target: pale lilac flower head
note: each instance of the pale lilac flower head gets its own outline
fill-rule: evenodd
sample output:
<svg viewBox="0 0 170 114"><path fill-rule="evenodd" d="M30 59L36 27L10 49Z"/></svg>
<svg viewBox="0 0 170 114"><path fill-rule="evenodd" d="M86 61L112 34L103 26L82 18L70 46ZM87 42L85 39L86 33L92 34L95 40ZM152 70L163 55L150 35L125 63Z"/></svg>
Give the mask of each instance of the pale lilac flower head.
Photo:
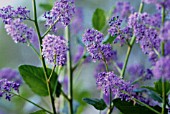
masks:
<svg viewBox="0 0 170 114"><path fill-rule="evenodd" d="M0 79L0 97L4 97L5 95L5 99L9 101L11 100L12 94L10 92L13 90L17 92L18 94L19 90L20 84L12 81L8 81L7 79Z"/></svg>
<svg viewBox="0 0 170 114"><path fill-rule="evenodd" d="M43 47L42 52L43 56L49 63L53 63L55 65L61 65L61 66L65 65L66 61L66 53L68 49L66 43L66 42L64 38L60 36L50 35L49 34L43 39L42 46Z"/></svg>
<svg viewBox="0 0 170 114"><path fill-rule="evenodd" d="M170 0L144 0L142 1L148 4L153 4L157 6L159 8L163 6L165 7L165 9L169 10L170 9L170 5L168 4L170 4Z"/></svg>
<svg viewBox="0 0 170 114"><path fill-rule="evenodd" d="M74 0L58 0L60 1L56 1L53 7L50 11L45 13L44 16L46 19L46 26L50 26L55 25L52 28L53 31L56 31L57 30L56 26L58 25L55 23L58 19L58 22L62 23L65 27L66 26L70 23L73 16L75 12L75 7Z"/></svg>
<svg viewBox="0 0 170 114"><path fill-rule="evenodd" d="M9 100L10 102L12 95L10 92L14 90L14 92L15 90L18 94L20 85L22 83L22 79L20 77L18 72L9 68L3 68L5 69L1 69L0 72L0 97L4 97L5 95L5 99Z"/></svg>
<svg viewBox="0 0 170 114"><path fill-rule="evenodd" d="M160 27L161 25L161 18L159 14L151 15L150 15L146 13L134 13L129 16L128 26L133 29L133 32L136 37L136 42L139 43L141 48L144 53L149 55L149 59L154 63L157 59L157 55L156 55L154 50L157 50L159 53L160 45L160 41L161 41L159 37L159 32L156 28Z"/></svg>
<svg viewBox="0 0 170 114"><path fill-rule="evenodd" d="M160 37L161 40L164 41L170 40L170 21L166 21L168 22L165 22L164 26L161 28Z"/></svg>
<svg viewBox="0 0 170 114"><path fill-rule="evenodd" d="M114 37L116 37L114 41L114 43L118 43L116 42L120 41L120 43L122 46L125 42L126 44L126 40L131 38L132 36L132 29L129 27L124 27L122 28L121 26L122 22L121 18L120 20L118 16L116 17L112 17L109 22L110 28L108 30L109 34Z"/></svg>
<svg viewBox="0 0 170 114"><path fill-rule="evenodd" d="M110 44L102 44L103 38L104 40L104 35L100 32L94 29L89 29L87 30L86 30L83 36L83 41L87 48L87 50L91 56L94 62L96 62L96 60L105 61L106 59L106 61L110 59L112 57L113 53L113 52L112 48Z"/></svg>
<svg viewBox="0 0 170 114"><path fill-rule="evenodd" d="M22 82L22 80L19 74L20 73L10 68L4 68L0 70L0 79L6 79L12 81L14 81L21 84Z"/></svg>
<svg viewBox="0 0 170 114"><path fill-rule="evenodd" d="M117 16L118 15L122 18L123 18L127 19L130 14L134 12L134 8L130 5L130 2L118 2L117 1L116 6L113 12L114 14L113 15Z"/></svg>
<svg viewBox="0 0 170 114"><path fill-rule="evenodd" d="M29 45L29 42L33 42L30 40L34 40L31 38L34 38L35 34L35 31L31 28L29 28L26 24L22 23L23 22L19 19L16 19L12 21L11 22L10 24L6 24L5 27L6 30L9 35L11 36L15 43L28 43Z"/></svg>
<svg viewBox="0 0 170 114"><path fill-rule="evenodd" d="M21 7L21 6L16 9L16 10L11 6L10 5L2 8L0 8L0 18L2 18L3 22L6 24L8 24L13 20L17 18L21 20L25 20L30 18L30 11L25 8L27 7Z"/></svg>
<svg viewBox="0 0 170 114"><path fill-rule="evenodd" d="M83 37L83 42L84 42L86 46L94 44L101 44L104 38L104 35L100 32L94 29L87 29L84 34Z"/></svg>
<svg viewBox="0 0 170 114"><path fill-rule="evenodd" d="M166 79L166 80L170 80L170 57L168 56L164 57L163 57L158 60L155 65L153 69L153 73L156 78L159 79L162 77Z"/></svg>
<svg viewBox="0 0 170 114"><path fill-rule="evenodd" d="M133 87L129 82L125 82L124 80L120 78L116 75L115 76L114 72L102 72L98 74L96 83L98 88L101 88L104 92L104 94L109 95L109 93L110 89L114 97L115 98L121 98L123 100L131 100L131 97L130 98L129 93L131 96L132 91L133 91ZM123 93L126 92L128 93Z"/></svg>
<svg viewBox="0 0 170 114"><path fill-rule="evenodd" d="M130 75L131 76L134 78L135 77L139 77L143 75L144 73L144 66L140 64L134 64L136 65L132 65L128 68L128 72Z"/></svg>

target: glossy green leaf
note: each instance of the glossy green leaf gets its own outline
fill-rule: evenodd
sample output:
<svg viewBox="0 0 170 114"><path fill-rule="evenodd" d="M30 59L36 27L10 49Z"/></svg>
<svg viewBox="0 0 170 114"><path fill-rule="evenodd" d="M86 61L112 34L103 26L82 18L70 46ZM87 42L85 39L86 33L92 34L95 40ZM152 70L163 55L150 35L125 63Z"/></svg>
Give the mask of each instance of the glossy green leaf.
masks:
<svg viewBox="0 0 170 114"><path fill-rule="evenodd" d="M44 73L43 70L43 68L39 67L37 67L29 65L22 65L19 67L19 71L25 82L31 89L34 93L40 96L47 96L49 95L48 92L47 86ZM57 74L54 72L51 78L50 82L50 86L52 90L53 91L54 91L54 87L55 83L57 80ZM47 71L48 77L49 77L52 71L51 69L47 69Z"/></svg>
<svg viewBox="0 0 170 114"><path fill-rule="evenodd" d="M94 28L100 31L101 30L102 30L106 23L106 20L105 11L101 9L97 8L94 13L92 19L92 23Z"/></svg>
<svg viewBox="0 0 170 114"><path fill-rule="evenodd" d="M93 106L98 110L104 110L107 106L103 99L89 98L84 98L83 101Z"/></svg>
<svg viewBox="0 0 170 114"><path fill-rule="evenodd" d="M52 9L52 5L50 4L46 4L42 3L38 5L40 6L40 7L46 11L48 11Z"/></svg>
<svg viewBox="0 0 170 114"><path fill-rule="evenodd" d="M154 83L154 87L144 86L141 88L147 88L149 90L153 91L157 93L161 96L162 94L162 80L160 80ZM170 82L168 81L163 82L165 83L165 91L166 95L168 95L170 91Z"/></svg>
<svg viewBox="0 0 170 114"><path fill-rule="evenodd" d="M124 101L120 99L115 99L114 101L113 99L114 106L120 110L123 114L154 114L156 113L147 108L143 106L136 104L135 104L132 102ZM151 107L153 108L159 112L161 112L161 107L157 106L153 106L155 107ZM167 110L166 111L167 113Z"/></svg>
<svg viewBox="0 0 170 114"><path fill-rule="evenodd" d="M37 111L29 114L46 114L45 111L41 110Z"/></svg>

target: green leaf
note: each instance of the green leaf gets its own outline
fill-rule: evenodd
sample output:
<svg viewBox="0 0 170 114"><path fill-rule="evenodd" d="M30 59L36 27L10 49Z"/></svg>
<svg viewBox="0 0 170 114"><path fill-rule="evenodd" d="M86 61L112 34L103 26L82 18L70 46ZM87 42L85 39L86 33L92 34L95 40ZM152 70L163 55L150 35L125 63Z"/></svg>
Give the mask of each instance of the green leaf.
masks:
<svg viewBox="0 0 170 114"><path fill-rule="evenodd" d="M100 31L101 30L102 30L106 23L106 20L105 11L101 9L97 8L94 13L92 19L92 23L94 28Z"/></svg>
<svg viewBox="0 0 170 114"><path fill-rule="evenodd" d="M89 98L85 98L82 100L89 104L93 106L98 110L104 110L107 106L103 99Z"/></svg>
<svg viewBox="0 0 170 114"><path fill-rule="evenodd" d="M46 114L45 111L41 110L37 111L29 114Z"/></svg>
<svg viewBox="0 0 170 114"><path fill-rule="evenodd" d="M149 90L153 91L157 93L161 96L162 96L162 80L160 80L154 83L154 87L144 86L141 88L147 88ZM165 83L165 92L167 96L170 90L170 82L168 81L163 82Z"/></svg>
<svg viewBox="0 0 170 114"><path fill-rule="evenodd" d="M160 102L158 103L162 103L162 99L156 92L152 91L150 91L148 95L154 100Z"/></svg>
<svg viewBox="0 0 170 114"><path fill-rule="evenodd" d="M40 96L47 96L49 95L46 83L45 74L44 76L43 68L39 67L37 67L29 65L22 65L19 67L19 71L21 75L26 83L31 89L34 93ZM54 72L50 80L50 86L53 92L54 91L54 87L56 80L57 82L57 77L58 77L56 73ZM52 71L51 69L47 69L48 78L49 76L50 75Z"/></svg>
<svg viewBox="0 0 170 114"><path fill-rule="evenodd" d="M40 3L39 6L46 11L47 11L51 10L53 6L50 4L48 4Z"/></svg>
<svg viewBox="0 0 170 114"><path fill-rule="evenodd" d="M124 114L154 114L156 113L143 106L137 104L133 105L135 104L132 102L124 101L120 99L117 99L113 100L113 102L115 106L116 107ZM160 112L161 112L161 107L157 106L153 106L155 107L151 107Z"/></svg>
<svg viewBox="0 0 170 114"><path fill-rule="evenodd" d="M56 90L56 97L59 97L61 93L61 87L62 87L61 83L58 82Z"/></svg>
<svg viewBox="0 0 170 114"><path fill-rule="evenodd" d="M103 42L103 44L112 44L115 39L116 39L117 35L113 36L109 35L109 36L106 41Z"/></svg>

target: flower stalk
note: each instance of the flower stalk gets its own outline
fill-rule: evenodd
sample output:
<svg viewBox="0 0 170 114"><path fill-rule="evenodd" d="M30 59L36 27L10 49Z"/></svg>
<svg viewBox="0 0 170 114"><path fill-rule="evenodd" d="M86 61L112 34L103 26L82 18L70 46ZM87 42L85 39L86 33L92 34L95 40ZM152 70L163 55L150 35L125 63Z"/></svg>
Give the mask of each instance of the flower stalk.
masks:
<svg viewBox="0 0 170 114"><path fill-rule="evenodd" d="M134 34L131 40L129 46L128 44L128 49L126 55L125 60L122 71L120 77L123 78L124 78L124 76L126 69L129 59L132 49L136 39L135 35ZM140 3L139 12L138 10L139 13L143 12L144 4L143 2Z"/></svg>
<svg viewBox="0 0 170 114"><path fill-rule="evenodd" d="M43 55L41 55L41 60L43 67L44 74L45 76L47 87L51 102L53 111L54 114L57 114L55 106L55 101L53 96L52 95L51 87L50 86L50 82L48 82L48 78L47 75L48 77L47 70L44 58L43 59ZM38 32L39 43L40 49L40 53L42 53L42 48L41 43L42 45L42 40L39 27L37 17L36 1L37 0L33 0L33 4L34 18L35 21L34 22L36 28L37 34Z"/></svg>
<svg viewBox="0 0 170 114"><path fill-rule="evenodd" d="M65 29L65 37L67 41L69 50L67 52L67 66L68 80L69 84L68 85L68 93L69 103L68 101L69 105L69 110L70 114L73 114L73 76L72 65L71 52L70 37L70 26L68 25Z"/></svg>

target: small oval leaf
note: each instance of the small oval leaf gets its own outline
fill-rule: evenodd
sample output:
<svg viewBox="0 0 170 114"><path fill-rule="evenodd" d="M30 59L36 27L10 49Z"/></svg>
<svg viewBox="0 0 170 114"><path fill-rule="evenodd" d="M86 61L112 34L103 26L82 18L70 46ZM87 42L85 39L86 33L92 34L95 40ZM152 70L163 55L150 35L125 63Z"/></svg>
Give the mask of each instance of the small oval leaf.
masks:
<svg viewBox="0 0 170 114"><path fill-rule="evenodd" d="M101 30L102 30L106 23L106 20L105 11L101 9L97 8L94 13L93 15L92 22L94 28L100 31Z"/></svg>
<svg viewBox="0 0 170 114"><path fill-rule="evenodd" d="M84 98L83 101L93 106L98 110L104 110L107 106L103 99L89 98Z"/></svg>

